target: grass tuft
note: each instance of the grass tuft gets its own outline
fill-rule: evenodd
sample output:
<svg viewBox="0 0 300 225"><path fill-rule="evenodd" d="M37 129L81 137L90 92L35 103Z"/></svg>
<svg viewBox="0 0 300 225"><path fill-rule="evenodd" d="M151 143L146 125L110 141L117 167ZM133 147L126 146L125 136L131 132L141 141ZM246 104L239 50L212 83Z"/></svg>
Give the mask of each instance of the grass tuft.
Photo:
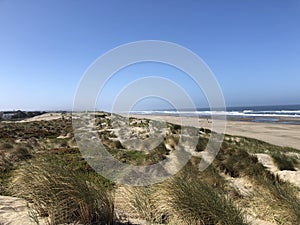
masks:
<svg viewBox="0 0 300 225"><path fill-rule="evenodd" d="M231 201L224 196L219 194L214 188L198 179L187 179L178 175L177 177L172 178L165 184L164 188L165 192L163 196L165 207L171 216L172 214L171 221L177 221L178 224L227 224L238 225L247 224L240 209L236 208Z"/></svg>
<svg viewBox="0 0 300 225"><path fill-rule="evenodd" d="M133 187L127 188L123 195L133 211L141 218L152 224L156 223L175 224L187 225L192 224L231 224L233 225L246 224L242 211L234 206L232 201L219 191L224 185L224 181L213 167L209 167L206 171L200 173L197 167L200 159L195 157L175 176L159 184L153 186L141 187Z"/></svg>
<svg viewBox="0 0 300 225"><path fill-rule="evenodd" d="M246 176L254 183L265 190L269 194L268 197L269 198L268 202L271 208L280 205L282 206L282 214L289 218L288 221L292 221L294 225L300 223L300 210L299 189L295 187L290 184L279 179L279 177L274 175L269 171L260 163L258 161L256 157L251 155L247 152L243 150L236 148L235 149L229 148L222 148L214 161L214 165L219 169L224 172L233 177ZM279 161L286 162L286 160L281 157Z"/></svg>
<svg viewBox="0 0 300 225"><path fill-rule="evenodd" d="M6 149L4 150L11 149L13 148L13 145L9 143L3 143L2 145L1 143L0 149Z"/></svg>
<svg viewBox="0 0 300 225"><path fill-rule="evenodd" d="M97 182L97 177L93 176L89 180L89 175L71 170L64 166L67 162L58 157L47 154L45 157L36 158L29 163L24 165L19 169L15 171L11 186L14 195L24 198L33 203L34 210L38 212L40 216L47 217L49 224L75 223L86 224L112 224L114 217L114 209L113 198L109 190L103 186L100 182Z"/></svg>
<svg viewBox="0 0 300 225"><path fill-rule="evenodd" d="M275 152L271 154L272 157L279 170L288 170L295 171L295 166L297 163L297 161L290 157L289 157L285 154L279 152Z"/></svg>
<svg viewBox="0 0 300 225"><path fill-rule="evenodd" d="M158 195L159 190L156 185L154 186L126 187L122 187L122 193L121 195L124 203L125 201L127 205L122 207L125 208L130 212L131 216L141 218L151 224L157 223L161 224L166 222L167 216L163 209L161 211L160 203L160 199Z"/></svg>

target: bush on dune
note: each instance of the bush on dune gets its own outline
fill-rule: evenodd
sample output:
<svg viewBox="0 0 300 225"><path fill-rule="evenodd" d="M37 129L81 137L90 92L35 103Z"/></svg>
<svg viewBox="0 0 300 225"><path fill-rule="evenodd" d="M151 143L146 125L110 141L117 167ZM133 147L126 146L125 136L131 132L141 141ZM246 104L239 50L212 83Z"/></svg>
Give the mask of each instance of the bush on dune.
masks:
<svg viewBox="0 0 300 225"><path fill-rule="evenodd" d="M136 217L141 218L151 224L161 223L165 223L167 219L167 214L160 206L159 190L156 185L152 186L148 186L132 187L128 186L120 188L121 193L121 197L123 202L121 207L125 210L129 212L126 213L132 217Z"/></svg>
<svg viewBox="0 0 300 225"><path fill-rule="evenodd" d="M241 210L237 209L230 200L226 199L224 195L220 195L214 188L199 180L187 180L182 177L174 177L166 184L165 189L165 207L170 214L175 216L171 220L180 222L178 224L214 224L226 224L239 225L246 224L243 217Z"/></svg>
<svg viewBox="0 0 300 225"><path fill-rule="evenodd" d="M249 154L247 151L235 148L222 148L214 161L214 165L220 170L233 177L238 177L245 176L249 178L254 184L260 187L265 190L265 192L269 194L268 196L269 200L267 200L270 207L276 208L277 205L281 205L283 210L281 210L281 214L288 218L294 224L298 224L300 220L300 208L299 193L299 189L288 183L281 180L276 176L269 171L259 162L255 156ZM289 158L286 158L284 154L278 153L273 153L273 157L278 158L277 162L286 169L288 166L291 170L293 166L290 163ZM266 195L261 197L266 198Z"/></svg>
<svg viewBox="0 0 300 225"><path fill-rule="evenodd" d="M288 170L295 171L295 166L297 163L297 161L290 157L289 157L283 153L277 152L275 152L271 154L271 155L274 161L278 167L279 170Z"/></svg>
<svg viewBox="0 0 300 225"><path fill-rule="evenodd" d="M13 145L9 143L3 143L0 145L0 149L6 149L4 150L11 149L13 148Z"/></svg>
<svg viewBox="0 0 300 225"><path fill-rule="evenodd" d="M88 176L82 173L71 170L65 167L66 163L64 160L48 155L45 157L41 157L33 160L28 164L23 165L20 169L16 170L12 182L11 187L15 196L23 197L33 204L33 208L40 216L47 217L49 224L74 223L87 224L113 224L114 208L113 199L110 191L94 179L87 180Z"/></svg>
<svg viewBox="0 0 300 225"><path fill-rule="evenodd" d="M197 225L212 224L225 224L238 225L247 224L240 209L236 208L234 204L219 191L224 184L215 172L217 171L212 168L205 172L199 172L194 164L197 159L193 159L178 174L163 182L153 186L129 188L125 195L132 209L142 218L146 220L150 223L162 223L188 225L193 224ZM219 182L214 181L219 178Z"/></svg>

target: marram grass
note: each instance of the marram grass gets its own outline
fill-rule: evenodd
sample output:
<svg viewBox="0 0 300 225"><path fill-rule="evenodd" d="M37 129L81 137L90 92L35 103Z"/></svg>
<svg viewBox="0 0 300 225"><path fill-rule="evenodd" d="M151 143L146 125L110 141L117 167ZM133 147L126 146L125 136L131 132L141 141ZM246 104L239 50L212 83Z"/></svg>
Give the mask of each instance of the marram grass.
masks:
<svg viewBox="0 0 300 225"><path fill-rule="evenodd" d="M47 154L47 157L42 157L31 160L29 163L25 164L15 171L11 186L14 195L25 198L33 205L33 209L38 212L39 216L46 217L49 224L77 223L82 224L112 224L114 217L114 210L113 197L109 190L99 183L87 179L89 176L79 172L73 171L64 166L63 160L57 158L53 159L51 155Z"/></svg>

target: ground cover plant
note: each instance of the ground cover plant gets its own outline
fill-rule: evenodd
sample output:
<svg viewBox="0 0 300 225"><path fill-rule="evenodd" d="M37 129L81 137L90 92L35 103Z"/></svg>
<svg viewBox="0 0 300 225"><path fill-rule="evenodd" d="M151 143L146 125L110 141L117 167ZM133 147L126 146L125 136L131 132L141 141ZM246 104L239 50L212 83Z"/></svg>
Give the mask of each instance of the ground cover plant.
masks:
<svg viewBox="0 0 300 225"><path fill-rule="evenodd" d="M299 187L282 180L257 160L256 153L270 154L279 171L287 170L296 172L299 168L299 151L295 149L276 146L255 139L226 135L220 151L211 165L201 173L198 168L202 153L205 150L211 131L204 129L199 129L199 139L195 149L195 154L181 171L174 176L158 184L142 187L130 187L113 183L100 176L87 164L77 146L73 136L71 119L66 116L64 118L50 121L29 122L25 123L11 122L0 122L0 194L17 196L25 199L30 203L32 212L36 219L41 217L46 218L49 224L77 223L82 224L112 224L133 223L134 219L139 220L134 224L250 224L249 217L279 224L300 224L300 213ZM176 149L182 127L168 123L165 131L167 135L160 144L150 151L142 151L138 149L127 149L118 138L119 133L109 118L113 114L99 113L96 117L96 129L100 138L108 151L121 162L136 165L151 165L170 157ZM149 129L150 120L130 118L130 123L133 128L131 136L145 138Z"/></svg>

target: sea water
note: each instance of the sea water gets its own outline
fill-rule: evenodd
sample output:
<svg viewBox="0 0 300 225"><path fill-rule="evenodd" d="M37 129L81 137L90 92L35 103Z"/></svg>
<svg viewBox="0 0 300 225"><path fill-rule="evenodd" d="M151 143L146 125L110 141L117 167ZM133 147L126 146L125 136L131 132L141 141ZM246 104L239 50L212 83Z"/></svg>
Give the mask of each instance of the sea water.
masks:
<svg viewBox="0 0 300 225"><path fill-rule="evenodd" d="M227 107L225 111L216 109L217 110L211 110L207 108L192 110L187 109L179 110L157 110L137 111L133 111L129 113L133 114L158 115L188 116L204 118L208 118L214 115L226 115L227 119L240 120L246 120L256 122L282 123L287 124L300 124L300 105L278 105L276 106L258 106L236 107ZM299 118L299 120L296 119Z"/></svg>

